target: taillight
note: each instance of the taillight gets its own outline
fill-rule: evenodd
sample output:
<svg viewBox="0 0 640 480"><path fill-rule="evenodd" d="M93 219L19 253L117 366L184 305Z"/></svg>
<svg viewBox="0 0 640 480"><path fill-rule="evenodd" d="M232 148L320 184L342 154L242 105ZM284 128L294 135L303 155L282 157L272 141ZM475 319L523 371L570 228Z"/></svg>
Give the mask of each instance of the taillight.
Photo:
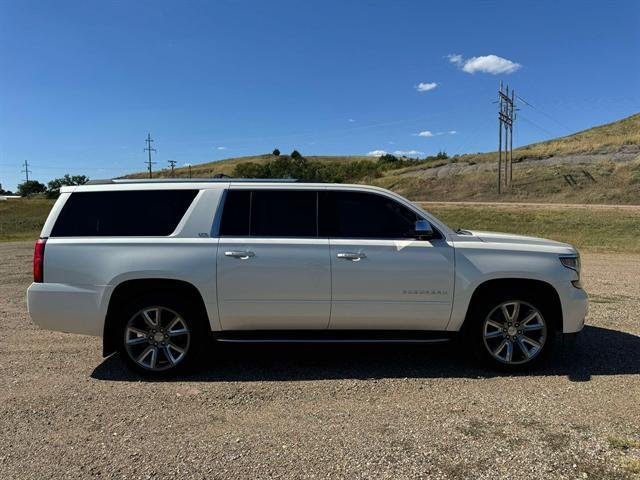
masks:
<svg viewBox="0 0 640 480"><path fill-rule="evenodd" d="M42 283L44 274L44 254L46 239L38 239L35 245L33 263L33 281L37 283Z"/></svg>

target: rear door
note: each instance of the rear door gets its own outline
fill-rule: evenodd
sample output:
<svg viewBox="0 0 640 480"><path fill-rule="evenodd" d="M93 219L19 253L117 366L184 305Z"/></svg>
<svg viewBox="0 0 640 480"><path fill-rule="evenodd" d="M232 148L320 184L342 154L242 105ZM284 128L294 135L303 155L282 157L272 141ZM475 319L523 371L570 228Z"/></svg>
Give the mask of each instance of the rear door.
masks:
<svg viewBox="0 0 640 480"><path fill-rule="evenodd" d="M451 313L454 289L454 250L443 237L429 240L417 239L414 232L418 214L389 196L363 191L327 191L320 204L321 235L326 235L330 242L332 273L332 304L330 329L359 329L436 330L445 329Z"/></svg>
<svg viewBox="0 0 640 480"><path fill-rule="evenodd" d="M328 239L318 239L317 210L318 194L315 190L290 188L285 189L232 187L227 192L221 217L217 264L218 305L223 330L312 329L327 329L330 312L331 281Z"/></svg>

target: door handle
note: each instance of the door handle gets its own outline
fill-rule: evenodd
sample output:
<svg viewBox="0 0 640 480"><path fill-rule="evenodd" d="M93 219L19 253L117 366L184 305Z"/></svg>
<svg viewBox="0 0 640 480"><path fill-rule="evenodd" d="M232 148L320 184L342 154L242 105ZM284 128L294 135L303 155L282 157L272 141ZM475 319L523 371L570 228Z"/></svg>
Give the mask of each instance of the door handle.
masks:
<svg viewBox="0 0 640 480"><path fill-rule="evenodd" d="M357 253L353 252L340 252L336 254L337 258L345 259L353 261L358 261L364 258L366 258L366 254L361 252Z"/></svg>
<svg viewBox="0 0 640 480"><path fill-rule="evenodd" d="M255 253L251 251L225 251L225 256L241 259L245 260L251 257L255 257Z"/></svg>

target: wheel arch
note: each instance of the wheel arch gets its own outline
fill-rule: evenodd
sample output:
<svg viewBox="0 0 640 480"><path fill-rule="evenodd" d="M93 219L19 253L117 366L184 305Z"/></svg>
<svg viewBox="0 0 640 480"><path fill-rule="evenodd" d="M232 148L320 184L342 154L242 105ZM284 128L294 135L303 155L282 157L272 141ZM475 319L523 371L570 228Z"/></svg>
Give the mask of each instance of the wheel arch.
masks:
<svg viewBox="0 0 640 480"><path fill-rule="evenodd" d="M109 299L104 325L103 336L103 358L116 351L117 344L116 331L118 309L131 300L140 296L151 293L166 292L183 295L191 300L196 308L202 313L202 321L206 322L209 329L209 319L203 298L197 287L187 281L174 279L158 278L145 278L143 279L129 279L118 284L114 289Z"/></svg>
<svg viewBox="0 0 640 480"><path fill-rule="evenodd" d="M475 310L481 303L485 299L496 295L501 292L507 292L516 294L523 291L529 294L534 293L542 296L547 302L552 311L552 316L551 320L554 331L562 332L563 322L563 318L562 307L560 297L557 291L550 283L540 280L520 278L499 278L485 281L476 287L470 299L463 324L461 329L466 329L474 321L473 316Z"/></svg>

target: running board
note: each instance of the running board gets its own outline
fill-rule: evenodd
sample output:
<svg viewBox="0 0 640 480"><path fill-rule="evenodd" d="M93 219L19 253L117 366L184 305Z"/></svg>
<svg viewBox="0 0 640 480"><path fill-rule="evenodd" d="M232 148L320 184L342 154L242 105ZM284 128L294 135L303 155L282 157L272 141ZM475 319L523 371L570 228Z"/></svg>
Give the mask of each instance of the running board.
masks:
<svg viewBox="0 0 640 480"><path fill-rule="evenodd" d="M227 343L277 343L318 344L333 343L356 344L369 343L402 344L407 343L432 344L449 342L454 336L454 332L410 331L395 331L345 330L331 331L323 330L283 331L275 330L273 331L228 331L214 332L214 337L217 341Z"/></svg>

